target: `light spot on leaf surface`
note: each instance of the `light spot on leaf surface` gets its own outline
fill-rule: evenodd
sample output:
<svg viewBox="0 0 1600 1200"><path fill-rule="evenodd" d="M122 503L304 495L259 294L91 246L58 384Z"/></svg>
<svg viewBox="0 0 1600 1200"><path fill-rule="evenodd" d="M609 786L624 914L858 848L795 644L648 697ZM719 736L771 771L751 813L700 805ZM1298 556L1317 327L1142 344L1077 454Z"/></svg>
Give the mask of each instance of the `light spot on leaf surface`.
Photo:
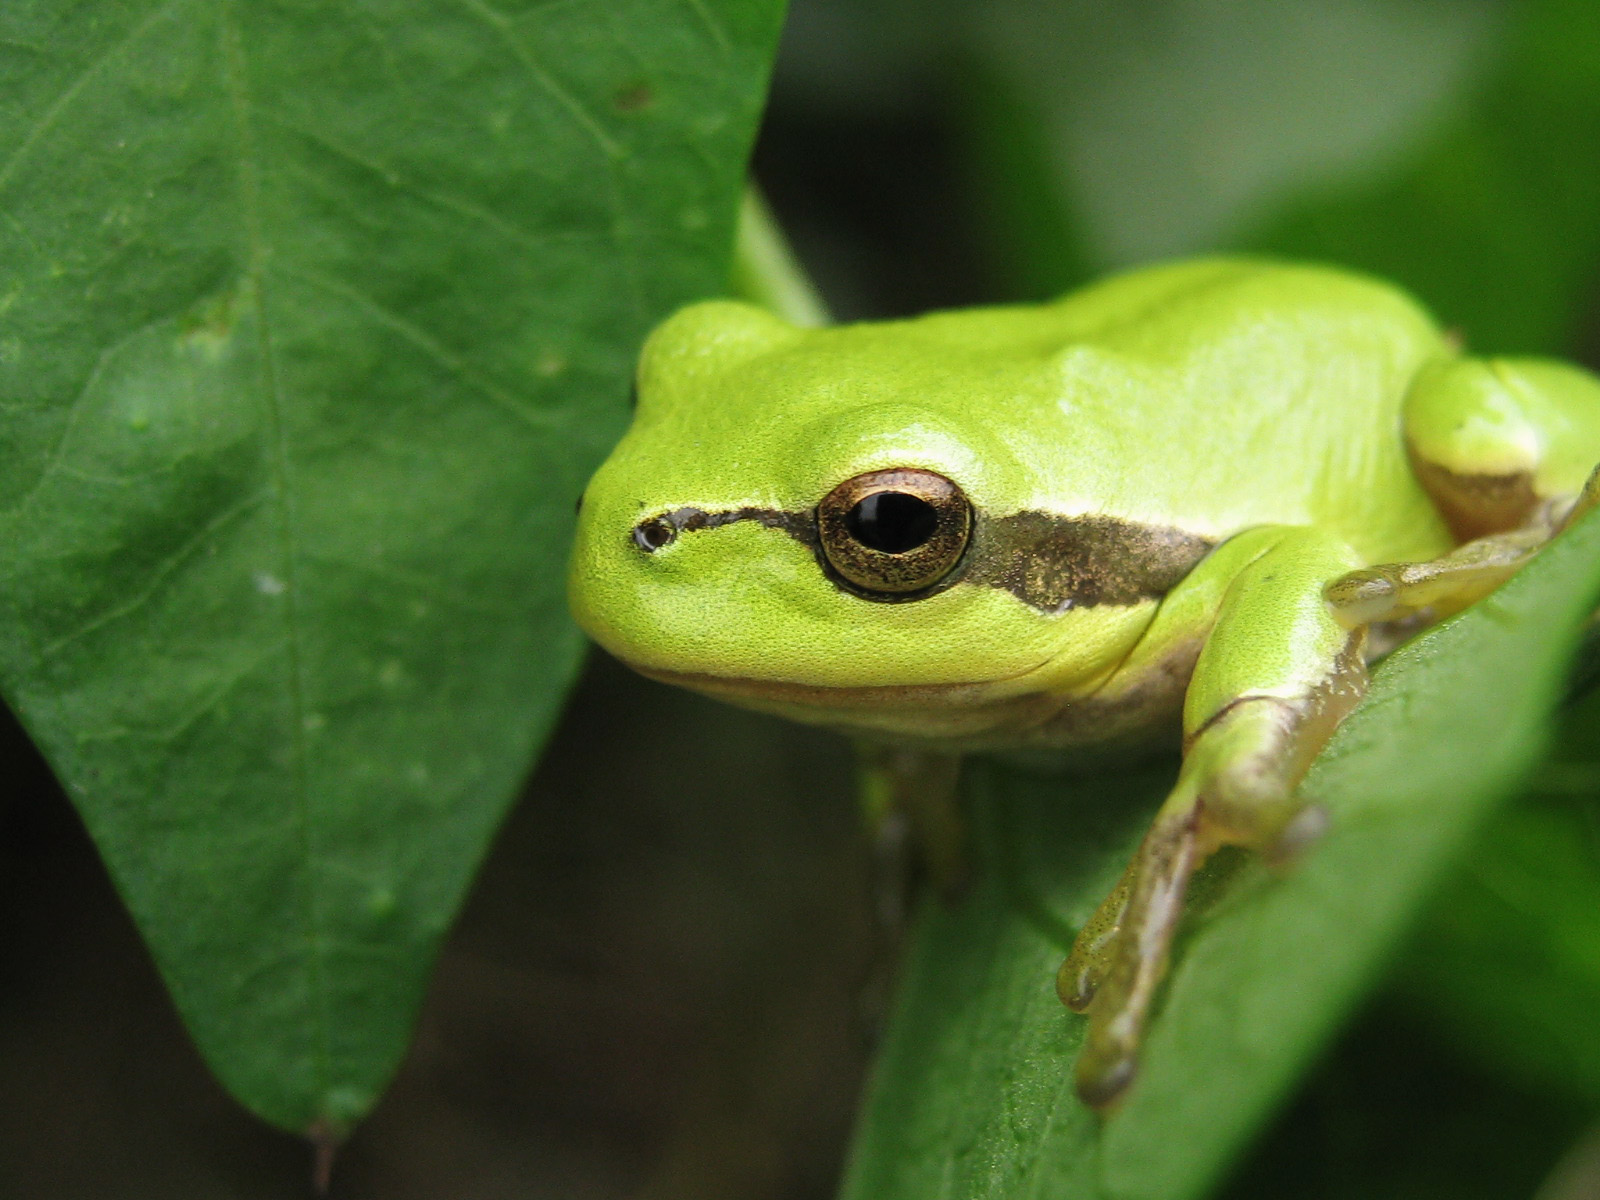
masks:
<svg viewBox="0 0 1600 1200"><path fill-rule="evenodd" d="M183 319L179 334L179 344L183 349L203 354L212 361L220 359L228 348L237 326L241 306L239 293L231 288L195 308Z"/></svg>

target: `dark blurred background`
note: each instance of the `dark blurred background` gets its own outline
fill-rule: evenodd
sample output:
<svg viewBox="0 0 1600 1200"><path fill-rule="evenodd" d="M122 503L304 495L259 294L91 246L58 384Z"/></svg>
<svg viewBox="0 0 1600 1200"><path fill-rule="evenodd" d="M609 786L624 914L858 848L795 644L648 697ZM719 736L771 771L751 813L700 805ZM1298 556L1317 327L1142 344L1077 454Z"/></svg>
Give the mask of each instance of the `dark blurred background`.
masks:
<svg viewBox="0 0 1600 1200"><path fill-rule="evenodd" d="M1480 350L1600 355L1600 7L1587 0L990 0L797 0L754 168L808 268L841 319L897 315L933 307L1045 297L1112 267L1223 247L1331 259L1400 278ZM414 1051L387 1099L339 1157L332 1194L342 1198L807 1200L831 1196L893 961L840 742L656 687L596 659L541 769L507 826L444 953ZM1587 1134L1600 1107L1600 760L1593 701L1572 708L1557 758L1444 890L1378 999L1318 1069L1229 1187L1236 1197L1600 1197L1600 1144ZM73 814L13 725L0 738L0 1197L280 1197L309 1193L309 1150L244 1116L206 1076Z"/></svg>

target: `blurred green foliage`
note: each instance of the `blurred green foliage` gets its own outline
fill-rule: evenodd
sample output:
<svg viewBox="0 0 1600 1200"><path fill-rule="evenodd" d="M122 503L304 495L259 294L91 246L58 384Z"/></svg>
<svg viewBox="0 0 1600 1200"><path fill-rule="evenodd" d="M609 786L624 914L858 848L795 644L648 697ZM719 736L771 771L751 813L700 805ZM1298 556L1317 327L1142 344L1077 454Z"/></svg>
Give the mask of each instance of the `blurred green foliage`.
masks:
<svg viewBox="0 0 1600 1200"><path fill-rule="evenodd" d="M405 1043L432 953L576 661L557 593L572 494L618 428L632 344L656 315L722 280L735 191L779 12L759 0L366 7L337 22L301 3L211 6L36 0L0 16L0 207L1 638L7 691L87 817L209 1060L247 1104L285 1127L355 1119L373 1103ZM1581 1152L1558 1177L1554 1163L1600 1108L1600 700L1564 709L1553 753L1512 804L1560 675L1559 654L1593 568L1570 561L1403 655L1313 781L1348 818L1304 870L1281 881L1234 861L1190 924L1140 1092L1103 1131L1066 1090L1078 1025L1052 998L1049 975L1072 928L1113 878L1166 778L1161 769L1073 784L985 766L973 799L986 862L981 890L962 908L925 912L856 1155L851 1196L1057 1196L1500 1197L1581 1200L1595 1191ZM834 310L847 317L1047 295L1147 258L1227 249L1329 259L1398 279L1481 351L1600 353L1600 7L1574 0L795 0L758 167ZM608 984L582 1037L548 966L507 988L508 1045L546 1047L516 1068L570 1091L657 1097L669 1135L621 1105L644 1174L615 1171L619 1144L579 1130L602 1106L529 1100L518 1120L556 1111L598 1166L579 1187L550 1171L549 1195L827 1196L836 1147L793 1117L814 1108L813 1059L852 1059L853 1032L757 1018L816 982L769 964L762 912L716 909L699 883L735 863L797 892L850 876L812 845L816 869L756 869L792 838L822 747L791 759L763 723L648 691L584 705L518 850L560 883L506 889L451 963L470 980L475 950L539 911L582 926L599 946L670 944L657 971L579 969ZM683 1088L640 1086L638 1059L710 1012L758 1050L668 1056ZM398 1162L451 1123L413 1087L373 1123ZM693 774L703 760L716 778L788 771L782 817L723 821L747 792ZM462 1149L488 1180L530 1177L522 1125ZM831 963L822 936L799 940L836 999L859 991L860 927ZM589 868L555 868L571 795L595 821ZM712 936L730 924L750 961L708 996ZM465 1169L363 1174L375 1195L417 1194ZM483 995L452 976L442 992L463 1029L483 1023ZM286 659L283 585L305 586L298 668ZM664 812L717 830L701 860ZM139 453L153 412L172 471ZM642 909L634 942L616 932L624 908ZM284 575L286 530L309 549ZM6 1147L40 1144L20 1119Z"/></svg>

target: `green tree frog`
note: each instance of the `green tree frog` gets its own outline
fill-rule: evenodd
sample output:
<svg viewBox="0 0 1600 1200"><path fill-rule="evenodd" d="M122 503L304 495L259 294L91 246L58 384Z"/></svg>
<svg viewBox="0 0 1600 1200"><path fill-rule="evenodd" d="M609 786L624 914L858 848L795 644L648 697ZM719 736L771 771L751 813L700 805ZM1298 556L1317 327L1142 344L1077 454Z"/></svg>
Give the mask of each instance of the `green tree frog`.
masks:
<svg viewBox="0 0 1600 1200"><path fill-rule="evenodd" d="M913 801L965 752L1039 747L1085 754L1166 742L1184 749L1178 781L1117 887L1083 929L1057 980L1064 1002L1090 1017L1076 1082L1086 1102L1105 1108L1128 1087L1192 871L1224 844L1285 856L1315 835L1318 811L1294 795L1308 764L1363 693L1370 656L1402 632L1462 608L1500 583L1597 491L1585 483L1600 456L1600 380L1557 361L1468 358L1413 299L1386 283L1333 268L1214 258L1134 270L1048 304L937 313L906 320L805 330L748 304L715 300L681 310L651 335L640 359L634 424L584 493L570 581L572 611L599 644L647 676L854 735L890 764Z"/></svg>

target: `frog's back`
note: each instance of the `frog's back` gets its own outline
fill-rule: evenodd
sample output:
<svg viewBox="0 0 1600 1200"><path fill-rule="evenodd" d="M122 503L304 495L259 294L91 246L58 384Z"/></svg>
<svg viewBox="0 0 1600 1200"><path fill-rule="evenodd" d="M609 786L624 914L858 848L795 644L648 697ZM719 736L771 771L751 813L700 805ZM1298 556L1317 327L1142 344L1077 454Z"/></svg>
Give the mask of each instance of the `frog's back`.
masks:
<svg viewBox="0 0 1600 1200"><path fill-rule="evenodd" d="M1246 259L1207 259L1128 272L1041 307L1019 322L1019 309L997 310L992 326L961 313L923 318L973 350L1002 338L1018 359L1035 355L1045 378L1010 395L994 395L991 418L1011 426L1040 494L1038 502L1054 511L1104 511L1123 517L1171 522L1221 537L1261 523L1316 524L1338 531L1370 559L1426 557L1449 543L1437 514L1412 473L1401 434L1404 394L1422 363L1453 353L1432 318L1403 291L1368 277L1335 269Z"/></svg>

